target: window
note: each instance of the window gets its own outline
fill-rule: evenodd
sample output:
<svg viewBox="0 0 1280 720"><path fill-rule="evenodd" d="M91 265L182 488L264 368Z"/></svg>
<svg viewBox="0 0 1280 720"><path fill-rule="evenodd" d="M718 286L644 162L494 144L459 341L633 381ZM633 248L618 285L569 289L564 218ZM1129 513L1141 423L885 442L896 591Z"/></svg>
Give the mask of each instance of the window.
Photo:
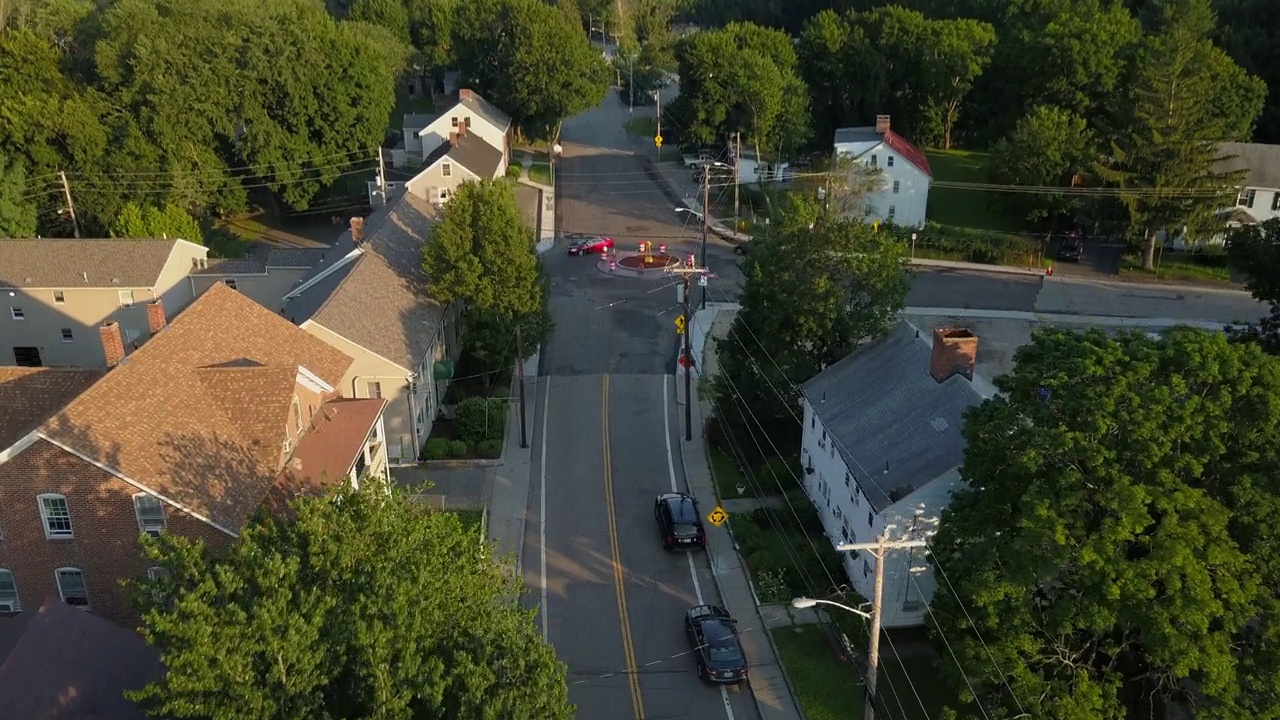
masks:
<svg viewBox="0 0 1280 720"><path fill-rule="evenodd" d="M147 576L150 581L156 581L166 576L167 572L165 569L159 566L152 566L147 569Z"/></svg>
<svg viewBox="0 0 1280 720"><path fill-rule="evenodd" d="M1256 190L1250 189L1243 189L1238 197L1237 204L1239 206L1253 207L1256 195Z"/></svg>
<svg viewBox="0 0 1280 720"><path fill-rule="evenodd" d="M1278 191L1273 194L1273 198L1271 206L1271 210L1274 212L1280 209L1280 191Z"/></svg>
<svg viewBox="0 0 1280 720"><path fill-rule="evenodd" d="M11 315L14 320L25 320L25 312L21 307L11 306Z"/></svg>
<svg viewBox="0 0 1280 720"><path fill-rule="evenodd" d="M295 396L292 402L292 409L295 426L300 433L303 426L300 403L297 397Z"/></svg>
<svg viewBox="0 0 1280 720"><path fill-rule="evenodd" d="M65 294L61 291L53 291L53 300L55 304L65 304Z"/></svg>
<svg viewBox="0 0 1280 720"><path fill-rule="evenodd" d="M870 571L869 564L865 558L863 561L863 574L865 579L869 575Z"/></svg>
<svg viewBox="0 0 1280 720"><path fill-rule="evenodd" d="M226 286L234 290L238 290L238 285L236 279L232 278L224 278L223 282Z"/></svg>
<svg viewBox="0 0 1280 720"><path fill-rule="evenodd" d="M20 608L16 584L12 572L8 570L0 569L0 613L6 612L10 613L17 612Z"/></svg>
<svg viewBox="0 0 1280 720"><path fill-rule="evenodd" d="M38 498L47 538L73 538L73 532L67 499L63 495L53 494L42 494Z"/></svg>
<svg viewBox="0 0 1280 720"><path fill-rule="evenodd" d="M446 178L451 177L451 163L442 163L441 169L442 177Z"/></svg>
<svg viewBox="0 0 1280 720"><path fill-rule="evenodd" d="M157 497L144 493L140 493L133 496L135 510L140 530L156 538L165 530L167 525L163 503Z"/></svg>
<svg viewBox="0 0 1280 720"><path fill-rule="evenodd" d="M468 115L464 120L463 124L465 128L470 128L472 124L472 118Z"/></svg>
<svg viewBox="0 0 1280 720"><path fill-rule="evenodd" d="M896 205L890 205L888 210L887 219L891 220L895 217L896 211Z"/></svg>
<svg viewBox="0 0 1280 720"><path fill-rule="evenodd" d="M136 342L141 334L137 329L126 328L125 331L125 339L128 344L136 347Z"/></svg>
<svg viewBox="0 0 1280 720"><path fill-rule="evenodd" d="M382 398L381 382L367 382L367 393L369 398Z"/></svg>
<svg viewBox="0 0 1280 720"><path fill-rule="evenodd" d="M877 155L873 154L870 157L870 165L875 168L878 164Z"/></svg>
<svg viewBox="0 0 1280 720"><path fill-rule="evenodd" d="M815 428L816 424L816 413L812 413L810 416L811 422L811 429Z"/></svg>
<svg viewBox="0 0 1280 720"><path fill-rule="evenodd" d="M60 332L62 342L66 343L70 343L74 341L73 330L70 328L62 328Z"/></svg>
<svg viewBox="0 0 1280 720"><path fill-rule="evenodd" d="M459 121L458 117L451 117L451 127L456 128L459 126Z"/></svg>
<svg viewBox="0 0 1280 720"><path fill-rule="evenodd" d="M64 567L55 571L59 591L62 600L67 604L80 607L88 607L87 591L82 570L76 568Z"/></svg>
<svg viewBox="0 0 1280 720"><path fill-rule="evenodd" d="M892 194L898 194L900 190L900 181L894 180L892 186Z"/></svg>
<svg viewBox="0 0 1280 720"><path fill-rule="evenodd" d="M133 307L135 302L133 290L123 290L118 292L119 304L121 308Z"/></svg>
<svg viewBox="0 0 1280 720"><path fill-rule="evenodd" d="M893 167L895 159L894 156L887 156L887 158L886 163L887 167Z"/></svg>

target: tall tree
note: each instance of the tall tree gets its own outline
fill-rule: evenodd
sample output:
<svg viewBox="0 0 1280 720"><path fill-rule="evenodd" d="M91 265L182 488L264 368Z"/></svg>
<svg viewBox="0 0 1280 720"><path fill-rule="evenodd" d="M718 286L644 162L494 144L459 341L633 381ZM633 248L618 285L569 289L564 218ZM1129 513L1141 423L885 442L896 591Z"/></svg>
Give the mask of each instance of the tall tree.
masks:
<svg viewBox="0 0 1280 720"><path fill-rule="evenodd" d="M436 84L442 82L446 71L453 62L452 28L456 7L456 0L409 0L408 11L412 42L423 63L425 72L431 75Z"/></svg>
<svg viewBox="0 0 1280 720"><path fill-rule="evenodd" d="M1243 273L1246 279L1246 287L1255 299L1270 306L1269 312L1257 322L1230 330L1229 334L1237 339L1256 342L1269 354L1280 355L1280 219L1273 218L1259 225L1247 225L1236 228L1228 233L1225 243L1231 267Z"/></svg>
<svg viewBox="0 0 1280 720"><path fill-rule="evenodd" d="M829 9L816 14L805 26L797 43L800 73L810 90L813 98L813 127L815 144L825 148L830 147L836 129L862 122L884 110L883 101L887 93L885 65L876 49L871 44L863 28L851 24L846 16L841 16Z"/></svg>
<svg viewBox="0 0 1280 720"><path fill-rule="evenodd" d="M1280 143L1280 14L1275 13L1275 6L1268 0L1214 0L1219 20L1214 36L1215 42L1227 52L1245 71L1262 79L1270 91L1258 122L1256 141L1263 143Z"/></svg>
<svg viewBox="0 0 1280 720"><path fill-rule="evenodd" d="M296 500L290 520L266 516L250 525L224 557L216 557L203 546L172 535L145 544L149 559L165 571L155 580L138 580L136 598L143 615L143 636L161 651L167 675L134 696L164 717L209 720L297 720L332 717L359 719L448 717L469 720L522 717L569 720L575 713L567 701L565 669L535 627L532 613L518 606L519 581L492 558L478 531L464 526L455 514L432 510L371 478L356 491L345 487L331 496Z"/></svg>
<svg viewBox="0 0 1280 720"><path fill-rule="evenodd" d="M995 182L1036 187L1070 187L1074 175L1090 166L1096 156L1096 141L1086 121L1068 110L1050 106L1038 106L1020 120L1012 133L993 146L989 168ZM1077 205L1075 199L1062 195L1012 193L1002 199L1007 202L1024 208L1026 220L1034 222L1065 214Z"/></svg>
<svg viewBox="0 0 1280 720"><path fill-rule="evenodd" d="M945 149L951 149L954 128L962 106L975 81L989 65L996 40L995 32L991 25L968 19L957 19L931 22L929 43L933 49L933 61L924 64L928 71L926 83L929 115L935 125L941 125L942 144Z"/></svg>
<svg viewBox="0 0 1280 720"><path fill-rule="evenodd" d="M408 44L412 41L408 8L403 0L355 0L351 5L347 16L349 20L366 22L383 27L403 43Z"/></svg>
<svg viewBox="0 0 1280 720"><path fill-rule="evenodd" d="M20 161L9 162L0 153L0 238L27 238L36 235L37 223L36 208L29 198L25 172Z"/></svg>
<svg viewBox="0 0 1280 720"><path fill-rule="evenodd" d="M528 138L557 140L562 120L601 104L609 85L610 73L598 50L593 49L580 27L555 8L537 0L476 0L460 4L454 20L453 44L458 68L464 80L509 114Z"/></svg>
<svg viewBox="0 0 1280 720"><path fill-rule="evenodd" d="M159 207L131 202L126 204L120 214L110 226L110 232L113 237L129 238L180 238L203 246L203 234L198 221L182 208L172 204Z"/></svg>
<svg viewBox="0 0 1280 720"><path fill-rule="evenodd" d="M1039 330L1015 355L1015 372L995 380L1001 394L969 412L964 430L967 445L961 473L966 485L955 494L932 543L931 560L948 581L931 602L935 628L955 653L965 679L952 672L952 681L996 719L1039 717L1077 720L1159 718L1168 699L1192 705L1198 718L1277 717L1280 698L1275 619L1277 531L1269 517L1280 504L1275 470L1280 439L1280 364L1251 345L1229 343L1222 335L1182 328L1156 340L1138 332L1111 338L1097 330L1082 334L1056 329Z"/></svg>
<svg viewBox="0 0 1280 720"><path fill-rule="evenodd" d="M1246 77L1246 86L1230 93L1255 98L1255 102L1234 102L1230 108L1220 108L1214 101L1223 96L1222 83L1220 54L1207 38L1215 20L1206 0L1167 0L1158 6L1160 24L1140 62L1132 97L1120 119L1109 150L1095 169L1102 179L1120 190L1120 198L1128 212L1131 234L1142 237L1142 267L1153 270L1158 233L1177 234L1187 227L1192 234L1207 228L1216 212L1229 204L1240 176L1219 173L1214 170L1218 142L1239 139L1238 132L1242 127L1251 127L1265 90L1255 79ZM1241 117L1238 113L1251 111L1253 115Z"/></svg>
<svg viewBox="0 0 1280 720"><path fill-rule="evenodd" d="M907 249L895 235L856 220L822 215L813 200L793 195L782 222L768 240L757 238L747 258L741 308L725 340L718 347L719 372L714 383L718 418L732 428L758 436L760 431L744 418L755 417L767 432L785 440L798 440L801 429L794 420L800 404L794 388L885 330L903 306L909 285L905 262Z"/></svg>

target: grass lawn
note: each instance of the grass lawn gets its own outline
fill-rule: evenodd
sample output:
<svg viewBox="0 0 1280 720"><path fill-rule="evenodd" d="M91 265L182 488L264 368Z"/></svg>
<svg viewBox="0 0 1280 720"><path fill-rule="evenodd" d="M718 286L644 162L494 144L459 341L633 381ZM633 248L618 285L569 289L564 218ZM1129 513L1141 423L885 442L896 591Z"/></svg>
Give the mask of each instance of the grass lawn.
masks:
<svg viewBox="0 0 1280 720"><path fill-rule="evenodd" d="M656 136L657 132L656 127L656 119L651 116L638 116L632 118L625 123L626 131L631 134L652 138Z"/></svg>
<svg viewBox="0 0 1280 720"><path fill-rule="evenodd" d="M756 497L757 494L752 486L747 482L735 460L722 450L713 447L707 449L713 473L718 497L722 500L743 497ZM744 492L739 493L737 489L739 485L744 486Z"/></svg>
<svg viewBox="0 0 1280 720"><path fill-rule="evenodd" d="M1185 281L1221 285L1234 285L1224 254L1218 253L1167 253L1162 256L1158 255L1155 271L1144 270L1141 266L1141 257L1134 255L1127 255L1121 258L1120 275L1125 278L1139 280L1166 280Z"/></svg>
<svg viewBox="0 0 1280 720"><path fill-rule="evenodd" d="M528 176L531 181L545 185L551 185L551 171L549 163L536 161L529 166Z"/></svg>
<svg viewBox="0 0 1280 720"><path fill-rule="evenodd" d="M835 592L835 586L846 584L847 579L838 556L830 542L823 534L820 522L812 505L801 491L793 491L781 509L771 510L762 509L735 515L731 520L734 535L762 601L768 603L785 602L796 596L811 595L829 596ZM778 578L782 583L772 582L768 578Z"/></svg>
<svg viewBox="0 0 1280 720"><path fill-rule="evenodd" d="M464 526L479 534L483 520L483 510L473 510L465 509L451 511L458 516Z"/></svg>
<svg viewBox="0 0 1280 720"><path fill-rule="evenodd" d="M984 191L950 188L930 188L926 215L929 220L940 224L1009 232L1022 230L1024 222L1017 215L1002 211L992 193ZM926 153L936 181L951 182L988 183L989 179L987 168L988 154L983 152L934 150Z"/></svg>
<svg viewBox="0 0 1280 720"><path fill-rule="evenodd" d="M815 624L795 627L782 627L770 631L804 714L808 720L856 720L864 716L864 696L857 666L839 659L823 628ZM878 688L881 701L877 717L889 720L931 720L938 717L943 705L956 706L953 693L940 679L931 654L908 654L900 663L886 643L882 648Z"/></svg>

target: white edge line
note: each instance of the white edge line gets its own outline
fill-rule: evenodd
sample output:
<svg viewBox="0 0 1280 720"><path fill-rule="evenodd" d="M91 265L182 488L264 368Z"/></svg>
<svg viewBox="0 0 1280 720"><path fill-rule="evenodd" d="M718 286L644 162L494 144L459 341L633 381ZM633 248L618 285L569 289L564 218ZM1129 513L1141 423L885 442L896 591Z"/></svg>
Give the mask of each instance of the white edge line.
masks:
<svg viewBox="0 0 1280 720"><path fill-rule="evenodd" d="M547 559L546 554L546 464L547 442L547 425L549 404L550 376L546 376L546 386L544 392L544 404L541 428L542 434L541 442L540 475L539 547L541 580L540 585L540 607L542 631L545 640L549 640L548 609Z"/></svg>
<svg viewBox="0 0 1280 720"><path fill-rule="evenodd" d="M671 488L673 492L679 492L674 467L671 437L669 406L668 380L671 376L663 375L663 426L665 446ZM685 553L698 605L704 604L704 598L700 585L692 552ZM719 689L728 720L735 720L727 690L722 685Z"/></svg>

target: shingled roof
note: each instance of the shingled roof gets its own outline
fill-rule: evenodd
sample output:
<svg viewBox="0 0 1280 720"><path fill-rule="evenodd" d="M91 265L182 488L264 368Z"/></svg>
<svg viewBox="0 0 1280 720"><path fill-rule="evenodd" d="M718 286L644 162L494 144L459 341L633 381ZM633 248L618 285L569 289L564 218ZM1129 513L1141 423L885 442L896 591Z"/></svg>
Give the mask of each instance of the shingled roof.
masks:
<svg viewBox="0 0 1280 720"><path fill-rule="evenodd" d="M83 288L149 288L155 286L176 245L188 241L173 239L18 239L0 241L0 288L49 288L60 289Z"/></svg>
<svg viewBox="0 0 1280 720"><path fill-rule="evenodd" d="M263 500L281 470L283 441L296 383L308 373L335 387L354 360L223 284L215 284L162 331L41 427L42 433L53 441L92 458L229 531L236 533Z"/></svg>
<svg viewBox="0 0 1280 720"><path fill-rule="evenodd" d="M1280 189L1280 145L1253 143L1221 143L1219 147L1219 156L1214 167L1215 172L1222 173L1245 171L1245 175L1242 185L1246 187L1269 189Z"/></svg>
<svg viewBox="0 0 1280 720"><path fill-rule="evenodd" d="M103 375L103 371L82 369L50 368L0 367L0 452L10 447L37 428L46 420L59 411Z"/></svg>
<svg viewBox="0 0 1280 720"><path fill-rule="evenodd" d="M302 284L303 291L288 299L284 313L293 322L301 324L309 320L399 365L407 371L413 371L433 345L437 331L444 319L444 308L427 295L427 280L422 268L422 249L434 219L434 207L423 199L405 192L366 219L364 229L365 237L358 250L326 267L317 267L311 279ZM349 230L338 242L338 247L353 247Z"/></svg>
<svg viewBox="0 0 1280 720"><path fill-rule="evenodd" d="M446 158L483 179L492 179L496 177L504 155L502 150L494 147L476 135L465 131L452 140L446 140L425 158L424 167L429 168L442 159Z"/></svg>

